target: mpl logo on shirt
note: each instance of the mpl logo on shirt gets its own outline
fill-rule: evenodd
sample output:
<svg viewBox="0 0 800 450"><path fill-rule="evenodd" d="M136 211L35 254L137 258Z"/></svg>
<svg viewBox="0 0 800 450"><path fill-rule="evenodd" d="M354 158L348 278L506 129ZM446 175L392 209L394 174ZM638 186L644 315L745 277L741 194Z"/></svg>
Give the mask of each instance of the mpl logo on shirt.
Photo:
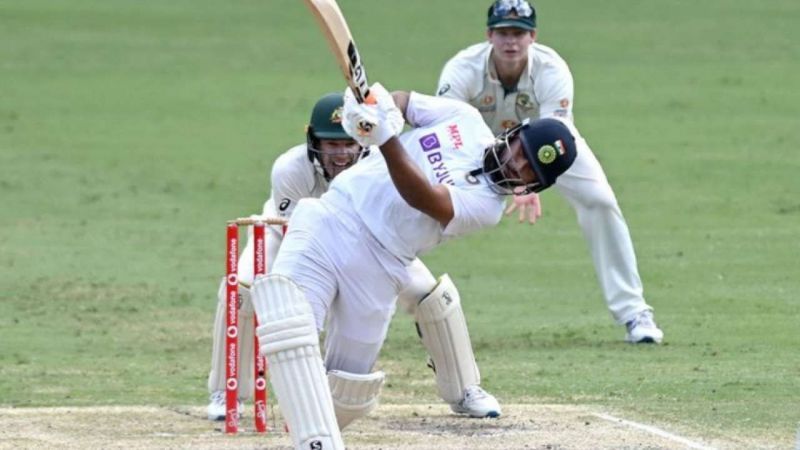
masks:
<svg viewBox="0 0 800 450"><path fill-rule="evenodd" d="M463 141L460 134L457 124L452 124L447 126L449 137L451 138L453 145L455 149L460 149L463 145Z"/></svg>

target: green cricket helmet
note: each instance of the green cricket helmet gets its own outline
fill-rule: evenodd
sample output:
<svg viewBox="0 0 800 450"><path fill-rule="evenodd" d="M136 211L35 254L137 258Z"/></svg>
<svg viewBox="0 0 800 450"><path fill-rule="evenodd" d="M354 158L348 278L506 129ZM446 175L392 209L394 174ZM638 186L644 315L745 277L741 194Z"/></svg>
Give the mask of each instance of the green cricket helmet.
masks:
<svg viewBox="0 0 800 450"><path fill-rule="evenodd" d="M330 93L320 98L313 108L308 126L306 127L307 147L308 157L318 171L329 181L337 175L357 162L360 158L366 154L365 149L359 145L345 131L342 126L343 93ZM341 147L333 151L321 149L321 140L342 141L352 141L354 146Z"/></svg>

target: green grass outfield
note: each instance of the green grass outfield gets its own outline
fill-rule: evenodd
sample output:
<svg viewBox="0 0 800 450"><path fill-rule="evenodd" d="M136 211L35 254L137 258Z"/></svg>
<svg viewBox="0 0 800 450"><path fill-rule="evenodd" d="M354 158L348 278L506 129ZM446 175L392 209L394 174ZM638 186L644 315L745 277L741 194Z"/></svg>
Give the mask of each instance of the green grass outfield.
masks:
<svg viewBox="0 0 800 450"><path fill-rule="evenodd" d="M689 430L700 436L743 436L783 448L793 445L800 418L800 113L800 3L795 0L538 1L540 41L557 49L569 61L576 80L576 122L604 165L630 225L649 302L667 336L662 347L624 345L622 329L610 321L574 216L558 193L544 193L545 218L532 228L506 219L497 229L442 246L424 259L435 272L450 272L460 289L486 386L504 402L598 403L632 420ZM299 0L228 1L8 0L0 1L0 405L204 405L216 287L224 269L224 220L259 210L268 192L268 168L276 155L304 140L303 127L318 95L343 88L339 72L311 16ZM404 0L341 1L370 76L390 88L433 91L442 63L459 49L483 38L487 1ZM380 360L391 378L385 390L386 402L434 402L438 400L410 319L398 313Z"/></svg>

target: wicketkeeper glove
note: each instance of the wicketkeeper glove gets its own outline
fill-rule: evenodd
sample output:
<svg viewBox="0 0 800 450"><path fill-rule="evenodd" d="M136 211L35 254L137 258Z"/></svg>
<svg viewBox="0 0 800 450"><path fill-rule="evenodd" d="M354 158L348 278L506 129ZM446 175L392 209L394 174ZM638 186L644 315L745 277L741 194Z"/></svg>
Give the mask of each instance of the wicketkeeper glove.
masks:
<svg viewBox="0 0 800 450"><path fill-rule="evenodd" d="M392 137L397 135L402 131L404 124L402 113L396 105L390 93L379 83L375 83L370 88L370 95L376 100L374 104L365 103L359 104L349 88L345 89L342 125L346 133L364 147L376 145L381 146Z"/></svg>

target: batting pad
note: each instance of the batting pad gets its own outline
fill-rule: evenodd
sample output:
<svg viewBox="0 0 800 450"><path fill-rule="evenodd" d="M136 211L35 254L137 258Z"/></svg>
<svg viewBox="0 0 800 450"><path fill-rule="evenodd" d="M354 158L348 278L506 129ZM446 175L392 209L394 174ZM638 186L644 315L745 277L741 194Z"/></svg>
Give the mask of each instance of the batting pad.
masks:
<svg viewBox="0 0 800 450"><path fill-rule="evenodd" d="M302 292L289 278L278 275L267 275L256 280L251 293L253 302L260 326L256 329L260 352L268 359L270 380L289 429L295 449L345 449L337 423L330 390L326 377L320 352L315 322L311 308Z"/></svg>
<svg viewBox="0 0 800 450"><path fill-rule="evenodd" d="M328 371L328 380L332 395L335 412L340 431L355 420L367 415L377 406L379 396L385 377L385 373L381 371L368 374L355 374L337 370Z"/></svg>
<svg viewBox="0 0 800 450"><path fill-rule="evenodd" d="M452 404L462 400L465 387L480 384L480 374L474 356L463 311L461 307L459 294L449 275L443 274L434 288L418 305L415 312L415 318L421 339L432 360L440 396L447 402Z"/></svg>

